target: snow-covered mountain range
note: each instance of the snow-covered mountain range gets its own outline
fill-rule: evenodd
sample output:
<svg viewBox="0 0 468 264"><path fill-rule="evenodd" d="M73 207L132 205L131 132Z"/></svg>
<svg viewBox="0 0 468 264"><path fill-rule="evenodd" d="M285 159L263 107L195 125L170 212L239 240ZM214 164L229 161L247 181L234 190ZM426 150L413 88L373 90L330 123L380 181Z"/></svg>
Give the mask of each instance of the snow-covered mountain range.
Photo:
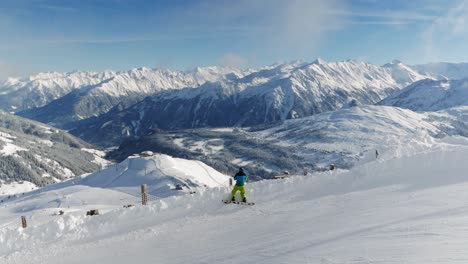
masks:
<svg viewBox="0 0 468 264"><path fill-rule="evenodd" d="M0 85L0 107L27 117L58 127L69 129L77 128L73 133L100 145L102 137L98 133L112 133L112 144L118 144L123 137L144 135L150 129L157 128L168 129L213 126L247 126L306 116L337 109L351 102L362 104L374 104L406 86L423 79L446 79L445 75L460 77L464 71L465 64L443 64L447 67L409 66L396 60L381 67L360 61L328 62L318 59L312 63L294 62L255 69L245 70L217 67L200 67L190 71L177 71L142 68L121 72L107 71L103 72L45 73L32 76L26 79L9 79ZM447 68L458 74L447 74Z"/></svg>
<svg viewBox="0 0 468 264"><path fill-rule="evenodd" d="M86 173L92 172L109 163L109 162L102 158L104 154L97 150L91 145L65 132L49 126L0 111L0 195L19 191L22 186L30 186L27 188L21 188L23 192L36 186L41 186L77 176ZM14 188L10 188L12 184L17 186Z"/></svg>
<svg viewBox="0 0 468 264"><path fill-rule="evenodd" d="M22 112L26 116L60 126L83 119L72 133L90 142L106 146L117 146L125 139L136 139L135 144L126 144L114 155L120 160L133 153L146 150L149 143L144 140L156 140L158 144L149 144L156 150L162 150L162 141L167 140L174 143L163 148L173 154L188 155L193 158L205 159L208 152L216 155L210 164L226 172L239 164L247 164L254 159L235 146L235 142L243 142L247 145L262 142L265 153L254 154L265 158L258 164L254 163L256 170L275 174L283 169L298 170L302 167L315 165L317 169L326 167L326 163L335 162L347 168L356 163L360 156L372 146L397 135L413 136L416 131L425 131L433 136L466 134L465 123L456 118L466 113L463 107L435 113L418 114L393 108L377 107L346 107L373 104L385 99L380 104L403 107L414 110L443 110L452 107L465 105L464 81L435 80L441 74L425 75L413 67L396 60L381 67L359 61L327 62L319 59L311 63L295 62L245 71L215 67L198 68L189 72L179 72L143 68L122 72L55 74L44 74L40 80L60 78L68 80L83 75L89 84L100 78L108 78L98 83L78 87L71 82L72 91L42 107ZM259 135L248 132L236 133L230 141L226 140L228 133L205 132L210 130L197 130L199 142L213 142L222 137L225 151L217 153L210 150L212 144L202 144L193 151L196 140L183 131L175 132L178 142L172 141L162 132L153 132L160 128L166 130L211 127L252 127L259 132L265 123L273 132L262 131ZM356 127L373 135L364 143L355 140L366 138L365 133L355 131ZM282 153L276 160L267 154L271 151ZM280 124L285 120L303 118L296 122ZM346 143L330 148L338 139ZM341 131L346 134L342 139L336 138ZM282 166L275 166L280 160L286 160ZM140 101L146 95L153 95ZM435 107L433 102L438 102L439 106ZM412 129L406 124L413 124ZM217 142L215 148L221 147ZM10 88L17 91L21 88Z"/></svg>
<svg viewBox="0 0 468 264"><path fill-rule="evenodd" d="M221 170L228 171L240 164L250 165L270 176L279 173L282 169L299 170L303 167L325 168L327 163L334 162L348 168L356 163L364 152L384 141L396 136L414 137L414 133L423 131L435 137L466 134L465 122L457 117L465 116L464 81L436 80L439 75L432 70L431 75L423 75L415 68L396 60L381 67L359 61L327 62L319 59L311 63L295 62L246 71L215 67L198 68L188 72L180 72L143 68L122 72L54 74L41 74L31 79L30 85L38 85L46 90L47 82L60 86L59 78L71 92L40 108L24 111L20 113L61 127L81 119L78 127L71 132L89 142L106 146L117 146L125 139L130 139L133 144L124 144L113 156L121 160L133 153L143 151L149 146L158 151L201 159ZM252 127L246 130L238 129L241 133L219 132L208 129L195 131L196 138L189 138L195 133L184 131L164 133L157 129L167 130L205 127ZM397 106L419 111L424 110L442 110L437 113L418 114L393 108L364 106L352 107L380 102L385 105ZM3 95L12 95L8 91L24 91L19 80L9 79L12 88L3 90ZM249 153L244 149L260 143L264 152ZM250 164L255 155L263 157L260 162ZM268 152L282 153L277 158L271 157ZM366 138L366 132L371 135L365 143L356 140ZM79 86L80 77L86 85ZM274 166L283 160L282 166ZM164 146L164 141L173 143ZM177 141L170 138L175 134ZM152 95L141 101L145 95ZM341 131L343 138L337 138ZM336 144L337 140L345 143ZM456 109L448 108L462 106ZM210 161L211 156L217 156Z"/></svg>
<svg viewBox="0 0 468 264"><path fill-rule="evenodd" d="M373 104L381 100L412 82L431 77L418 74L400 62L381 67L358 61L328 62L318 60L311 63L299 63L285 64L264 68L240 78L228 79L207 83L199 87L158 93L126 109L119 111L112 111L78 126L72 133L90 142L106 145L118 144L122 138L145 135L150 129L178 129L204 127L250 126L303 117L338 109L347 104L352 100L362 104Z"/></svg>
<svg viewBox="0 0 468 264"><path fill-rule="evenodd" d="M190 87L174 87L179 77L175 76L154 93L147 85L150 97L130 106L133 88L139 91L139 83L131 88L108 86L118 75L102 83L76 88L67 95L37 110L52 123L68 124L72 120L84 120L74 132L91 141L112 146L127 138L110 156L120 163L89 175L84 175L31 192L8 198L10 189L23 184L22 192L35 187L30 181L40 185L95 170L96 163L104 162L89 145L57 129L1 112L0 147L0 182L17 181L0 195L0 258L2 263L114 263L158 261L164 263L424 263L464 263L466 259L466 204L468 139L468 79L447 80L446 75L435 73L421 74L422 70L394 61L381 67L355 61L329 63L318 60L312 63L290 63L244 72L219 74L215 68L212 80L205 71L201 81ZM232 175L239 167L244 167L250 180L272 179L247 184L247 198L257 203L252 207L220 203L231 195L227 175ZM62 108L81 94L88 112L113 109L103 115L87 120L71 107ZM148 184L150 204L141 207L140 184ZM30 226L25 229L19 228L20 216L25 216ZM91 209L99 209L101 215L90 217L84 213ZM141 76L128 76L146 83L144 69L140 69ZM120 105L106 96L128 100ZM57 115L64 108L63 120ZM330 172L331 162L337 169ZM283 179L273 180L279 173ZM17 175L29 175L26 180ZM226 240L231 246L226 251Z"/></svg>
<svg viewBox="0 0 468 264"><path fill-rule="evenodd" d="M154 94L165 90L178 89L189 87L197 87L206 82L215 81L221 78L237 78L245 73L240 70L218 67L207 67L205 68L197 68L191 71L184 72L158 69L140 68L131 70L124 72L105 72L100 75L99 81L91 84L86 84L76 87L68 93L56 98L46 104L42 104L40 108L32 108L24 110L18 113L19 115L58 127L64 128L72 126L73 122L106 113L116 106L121 109L129 106L141 100L146 96ZM30 88L26 84L20 91L31 89L37 90L37 87ZM6 101L12 94L7 92L4 96ZM54 86L48 90L54 91ZM68 79L75 75L67 76ZM55 81L52 76L50 81ZM44 101L47 99L37 98L40 99Z"/></svg>
<svg viewBox="0 0 468 264"><path fill-rule="evenodd" d="M399 89L416 81L427 78L438 79L460 79L468 76L466 64L455 64L445 63L411 66L406 65L396 60L381 67L355 61L331 63L318 59L312 64L298 62L247 70L218 67L199 67L189 71L177 71L142 68L119 72L107 70L103 72L41 73L25 78L10 78L0 83L0 109L10 112L22 112L20 115L60 127L73 127L75 121L97 116L107 112L116 107L115 111L121 110L141 100L146 96L155 94L163 91L188 87L193 88L208 82L222 82L214 86L227 86L231 89L237 90L257 86L265 86L270 89L279 84L273 81L286 80L288 74L291 84L300 87L294 91L300 96L316 83L324 84L324 89L319 94L317 101L323 100L323 96L335 90L343 92L348 97L355 95L358 86L362 89L368 89L372 91L364 101L375 100L375 95L382 96L382 88ZM343 86L340 90L332 87L337 86ZM330 83L330 77L337 80ZM282 89L276 93L286 92ZM321 65L314 68L310 65ZM332 104L326 108L333 108Z"/></svg>
<svg viewBox="0 0 468 264"><path fill-rule="evenodd" d="M45 73L41 73L24 78L10 78L0 83L0 109L9 112L16 112L37 107L41 107L53 101L62 97L72 91L81 87L96 85L104 80L115 77L117 73L113 71L95 72L78 71L80 72L63 73L53 72Z"/></svg>

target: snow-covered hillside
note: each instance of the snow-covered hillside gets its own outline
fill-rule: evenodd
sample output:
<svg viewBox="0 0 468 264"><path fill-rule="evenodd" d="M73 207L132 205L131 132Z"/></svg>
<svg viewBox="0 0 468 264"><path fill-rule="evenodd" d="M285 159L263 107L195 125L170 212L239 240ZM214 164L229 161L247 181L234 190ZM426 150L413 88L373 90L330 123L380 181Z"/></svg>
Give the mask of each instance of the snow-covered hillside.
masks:
<svg viewBox="0 0 468 264"><path fill-rule="evenodd" d="M65 132L31 120L26 119L0 111L0 196L8 194L30 190L37 185L41 186L77 176L86 173L92 172L109 163L101 157L105 155L102 152L95 150L95 147Z"/></svg>
<svg viewBox="0 0 468 264"><path fill-rule="evenodd" d="M142 156L136 155L128 158L122 162L97 172L68 180L63 182L47 186L34 191L16 195L9 198L0 195L2 202L1 207L8 211L30 216L50 214L61 210L74 215L81 215L85 213L85 209L98 208L103 212L110 209L114 209L118 205L136 205L141 204L141 185L146 183L149 203L155 202L157 199L201 192L208 188L227 186L229 182L228 176L224 175L203 163L198 161L175 158L162 154L152 154ZM3 223L13 221L16 216L10 218L0 213L0 226L7 227ZM40 221L48 219L44 217Z"/></svg>
<svg viewBox="0 0 468 264"><path fill-rule="evenodd" d="M157 94L121 111L113 111L79 126L70 132L79 137L96 144L107 145L119 144L126 137L137 137L147 134L149 130L156 128L166 129L176 129L206 127L249 126L303 117L338 109L353 100L363 104L374 104L394 92L404 87L408 83L428 76L419 75L401 63L394 67L381 67L359 61L329 62L318 60L312 63L300 63L284 64L265 68L254 72L242 78L221 81L205 84L195 89L185 89ZM398 71L393 72L396 67Z"/></svg>
<svg viewBox="0 0 468 264"><path fill-rule="evenodd" d="M220 171L234 171L237 166L243 166L258 175L269 178L286 171L301 173L305 169L312 171L326 170L332 162L341 168L349 168L361 162L375 159L375 151L382 152L388 147L400 144L413 145L423 144L426 140L426 136L436 138L452 135L468 136L468 107L428 113L417 113L410 110L386 106L361 106L359 107L349 107L304 118L300 118L263 126L257 126L249 128L212 128L166 131L155 131L137 140L126 142L112 153L112 157L118 160L124 159L129 155L148 149L177 156L201 160Z"/></svg>
<svg viewBox="0 0 468 264"><path fill-rule="evenodd" d="M464 79L462 80L444 80L440 81L430 80L422 80L411 85L380 102L381 105L390 105L410 109L416 111L435 111L460 106L468 106L468 79Z"/></svg>
<svg viewBox="0 0 468 264"><path fill-rule="evenodd" d="M440 141L427 138L426 143L415 148L409 145L399 145L383 153L379 160L367 163L347 171L328 172L273 181L264 181L248 184L248 198L256 202L255 206L224 205L219 201L227 196L229 189L225 187L204 190L195 194L162 199L145 206L122 208L126 201L118 202L121 193L102 193L103 189L75 190L71 195L60 190L38 193L0 207L0 257L5 264L22 263L100 263L125 264L131 262L186 263L322 263L332 264L389 263L465 263L468 256L466 252L467 234L466 221L468 214L466 208L468 181L466 177L468 148L467 139L451 137ZM83 207L72 207L61 216L51 216L54 211L62 208L58 201L84 199L97 201L93 208L105 208L103 216L85 217ZM19 218L22 214L26 215L30 227L21 230Z"/></svg>
<svg viewBox="0 0 468 264"><path fill-rule="evenodd" d="M306 159L325 166L331 162L337 164L341 167L348 167L353 165L361 159L367 153L375 159L375 150L383 152L386 148L399 144L403 141L409 144L418 144L421 140L420 136L426 133L429 137L443 133L443 129L439 128L438 123L434 122L426 115L407 110L394 107L372 106L364 106L347 108L297 120L288 120L277 126L256 132L252 132L252 136L280 145L292 147L295 151Z"/></svg>

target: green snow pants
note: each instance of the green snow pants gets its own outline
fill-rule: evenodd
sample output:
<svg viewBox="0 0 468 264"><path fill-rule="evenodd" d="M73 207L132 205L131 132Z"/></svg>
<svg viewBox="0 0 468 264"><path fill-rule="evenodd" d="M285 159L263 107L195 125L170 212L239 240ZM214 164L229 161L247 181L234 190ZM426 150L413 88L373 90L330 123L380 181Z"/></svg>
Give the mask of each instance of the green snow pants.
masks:
<svg viewBox="0 0 468 264"><path fill-rule="evenodd" d="M243 199L244 197L245 199L246 195L245 186L239 186L235 185L231 193L233 198L236 194L239 190Z"/></svg>

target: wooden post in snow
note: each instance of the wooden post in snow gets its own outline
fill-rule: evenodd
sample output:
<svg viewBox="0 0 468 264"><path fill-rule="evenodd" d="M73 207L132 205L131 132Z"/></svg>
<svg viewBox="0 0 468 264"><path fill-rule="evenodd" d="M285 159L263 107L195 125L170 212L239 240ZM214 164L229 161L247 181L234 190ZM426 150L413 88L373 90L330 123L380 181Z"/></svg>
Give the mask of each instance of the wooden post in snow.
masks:
<svg viewBox="0 0 468 264"><path fill-rule="evenodd" d="M27 227L26 217L25 216L21 216L22 227L24 228L28 228Z"/></svg>
<svg viewBox="0 0 468 264"><path fill-rule="evenodd" d="M148 185L145 184L141 185L141 189L142 201L142 205L147 205L147 186Z"/></svg>

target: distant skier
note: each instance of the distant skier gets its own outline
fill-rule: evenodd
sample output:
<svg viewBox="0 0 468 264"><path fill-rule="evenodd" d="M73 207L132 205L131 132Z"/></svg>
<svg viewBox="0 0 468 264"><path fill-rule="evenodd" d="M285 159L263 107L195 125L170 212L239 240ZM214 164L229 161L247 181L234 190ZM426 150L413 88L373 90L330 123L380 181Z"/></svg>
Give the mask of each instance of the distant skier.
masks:
<svg viewBox="0 0 468 264"><path fill-rule="evenodd" d="M375 153L376 159L378 159L379 153L377 149L376 148Z"/></svg>
<svg viewBox="0 0 468 264"><path fill-rule="evenodd" d="M243 168L239 168L239 171L235 174L234 178L236 181L236 183L231 193L232 195L231 201L234 202L235 202L235 197L237 192L240 191L242 199L243 202L247 202L246 195L245 186L244 186L247 179L247 177L243 170Z"/></svg>

